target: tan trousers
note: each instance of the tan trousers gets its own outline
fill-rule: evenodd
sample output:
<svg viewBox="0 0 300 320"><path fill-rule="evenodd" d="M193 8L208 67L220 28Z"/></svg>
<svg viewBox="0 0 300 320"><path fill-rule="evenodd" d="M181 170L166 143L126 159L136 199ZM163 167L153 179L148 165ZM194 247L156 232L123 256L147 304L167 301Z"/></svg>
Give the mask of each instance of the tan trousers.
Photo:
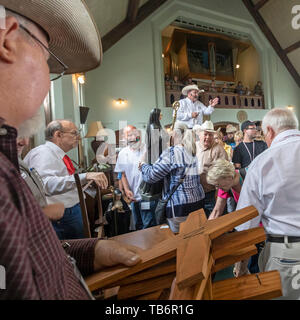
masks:
<svg viewBox="0 0 300 320"><path fill-rule="evenodd" d="M277 299L284 300L300 300L300 243L280 243L266 242L265 246L260 254L258 264L261 272L274 270L278 270L280 273L283 296Z"/></svg>

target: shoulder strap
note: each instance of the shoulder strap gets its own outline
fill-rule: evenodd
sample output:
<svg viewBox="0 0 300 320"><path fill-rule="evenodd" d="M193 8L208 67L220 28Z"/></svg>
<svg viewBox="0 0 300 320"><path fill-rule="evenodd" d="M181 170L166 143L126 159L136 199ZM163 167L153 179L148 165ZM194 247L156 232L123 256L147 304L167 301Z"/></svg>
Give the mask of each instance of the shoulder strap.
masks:
<svg viewBox="0 0 300 320"><path fill-rule="evenodd" d="M171 198L172 196L180 185L182 184L189 170L192 166L193 165L189 166L185 169L184 173L180 179L179 178L179 183L174 187L173 188L169 195L167 199L167 203Z"/></svg>

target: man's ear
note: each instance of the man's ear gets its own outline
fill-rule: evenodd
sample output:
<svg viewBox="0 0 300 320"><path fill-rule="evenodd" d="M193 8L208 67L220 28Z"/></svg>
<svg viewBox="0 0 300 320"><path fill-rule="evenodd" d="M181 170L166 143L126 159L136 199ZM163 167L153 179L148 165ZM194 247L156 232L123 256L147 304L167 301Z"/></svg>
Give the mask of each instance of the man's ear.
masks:
<svg viewBox="0 0 300 320"><path fill-rule="evenodd" d="M273 140L274 139L276 135L274 130L271 126L267 126L267 129L269 132L270 137L269 135L270 138L272 142Z"/></svg>
<svg viewBox="0 0 300 320"><path fill-rule="evenodd" d="M58 130L56 131L55 131L53 135L53 139L61 138L62 134L62 132Z"/></svg>
<svg viewBox="0 0 300 320"><path fill-rule="evenodd" d="M6 28L4 29L0 29L0 60L1 60L7 63L13 63L16 61L17 55L18 34L19 30L19 24L16 18L14 17L7 17L6 20Z"/></svg>

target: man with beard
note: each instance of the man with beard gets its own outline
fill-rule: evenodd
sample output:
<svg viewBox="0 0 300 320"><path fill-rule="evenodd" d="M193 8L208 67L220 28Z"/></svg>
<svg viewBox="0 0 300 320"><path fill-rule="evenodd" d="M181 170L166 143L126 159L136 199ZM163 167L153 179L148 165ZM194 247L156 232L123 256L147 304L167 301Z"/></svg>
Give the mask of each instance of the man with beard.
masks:
<svg viewBox="0 0 300 320"><path fill-rule="evenodd" d="M50 88L50 71L52 82L66 73L80 73L96 68L101 62L101 44L98 32L84 2L80 0L72 0L72 6L69 0L45 0L41 1L7 0L0 0L0 5L5 6L6 17L1 16L5 23L5 27L0 29L0 67L1 71L0 86L0 252L0 264L6 268L6 290L0 290L0 300L36 300L40 299L47 300L86 300L92 297L80 274L87 276L105 267L122 263L128 266L138 263L140 259L133 246L129 250L114 240L84 239L59 242L54 230L19 172L16 142L17 130L24 121L32 117L41 105Z"/></svg>
<svg viewBox="0 0 300 320"><path fill-rule="evenodd" d="M196 84L186 86L182 90L182 94L188 97L184 99L179 100L180 106L177 112L177 121L186 124L189 129L193 128L194 125L201 125L203 121L203 115L210 115L214 110L214 106L218 104L218 98L209 101L209 106L207 107L202 103L198 100L200 91L201 93L204 90L200 90Z"/></svg>
<svg viewBox="0 0 300 320"><path fill-rule="evenodd" d="M121 150L118 157L115 169L115 172L122 173L122 182L126 196L131 202L131 207L135 223L136 230L148 228L156 225L155 214L156 201L147 202L142 200L138 190L142 180L142 175L138 168L138 165L145 152L145 146L141 142L140 133L133 125L129 125L123 129L124 137L127 141L128 146Z"/></svg>
<svg viewBox="0 0 300 320"><path fill-rule="evenodd" d="M26 120L20 127L18 131L17 143L18 159L20 172L22 177L27 184L31 191L34 197L39 204L46 215L50 220L58 220L62 218L64 213L64 207L63 203L57 203L48 205L47 202L45 193L44 186L42 179L38 173L34 168L29 169L21 158L22 154L24 148L29 145L29 141L30 137L37 133L40 127L44 120L40 108L35 116L30 119Z"/></svg>
<svg viewBox="0 0 300 320"><path fill-rule="evenodd" d="M242 123L241 129L244 135L243 140L234 150L233 157L232 161L237 169L245 168L249 166L254 159L254 158L267 149L267 144L263 141L257 141L255 140L257 133L256 126L254 122L248 120Z"/></svg>
<svg viewBox="0 0 300 320"><path fill-rule="evenodd" d="M225 138L225 143L232 147L232 149L234 149L236 145L234 138L234 134L235 134L237 130L233 125L230 124L226 126L226 132L227 134Z"/></svg>

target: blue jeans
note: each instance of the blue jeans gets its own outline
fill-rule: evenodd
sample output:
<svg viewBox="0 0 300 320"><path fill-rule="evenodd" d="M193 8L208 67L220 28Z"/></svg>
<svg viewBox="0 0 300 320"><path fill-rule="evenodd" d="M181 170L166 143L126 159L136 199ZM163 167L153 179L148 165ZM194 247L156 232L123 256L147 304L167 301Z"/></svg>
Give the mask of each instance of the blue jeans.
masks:
<svg viewBox="0 0 300 320"><path fill-rule="evenodd" d="M154 226L156 226L155 212L156 204L157 206L157 201L151 201L150 204L150 209L142 209L142 203L148 203L145 201L140 200L142 201L132 202L131 205L132 213L134 218L136 230L139 230L147 228Z"/></svg>
<svg viewBox="0 0 300 320"><path fill-rule="evenodd" d="M75 239L79 239L84 238L83 225L81 210L79 202L78 204L70 208L65 209L62 219L56 221L52 221L52 224L56 232L59 239L62 240Z"/></svg>

